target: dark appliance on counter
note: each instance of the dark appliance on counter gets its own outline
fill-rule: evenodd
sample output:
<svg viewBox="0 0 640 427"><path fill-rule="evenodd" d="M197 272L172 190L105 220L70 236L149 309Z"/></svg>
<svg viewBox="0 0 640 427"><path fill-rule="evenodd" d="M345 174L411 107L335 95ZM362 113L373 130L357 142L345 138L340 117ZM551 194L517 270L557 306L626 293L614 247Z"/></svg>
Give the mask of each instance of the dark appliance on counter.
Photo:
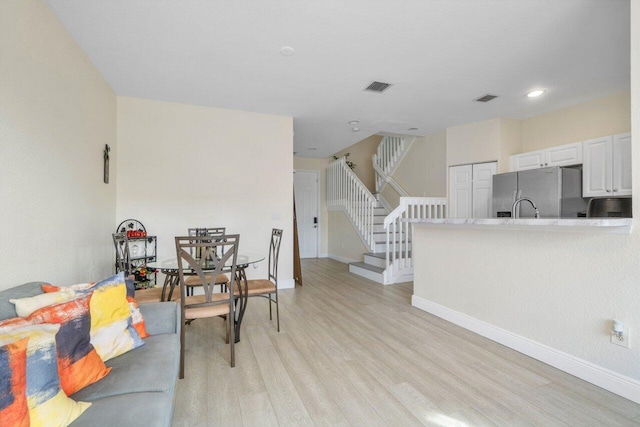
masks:
<svg viewBox="0 0 640 427"><path fill-rule="evenodd" d="M587 210L587 217L592 218L632 218L632 197L622 197L620 198L592 198L589 202Z"/></svg>
<svg viewBox="0 0 640 427"><path fill-rule="evenodd" d="M548 167L493 175L493 188L492 211L493 217L511 217L512 204L518 199L525 197L531 199L535 204L539 211L541 218L577 218L579 212L587 211L587 204L582 195L582 171L578 169L561 167ZM534 218L535 211L529 203L519 203L519 218Z"/></svg>

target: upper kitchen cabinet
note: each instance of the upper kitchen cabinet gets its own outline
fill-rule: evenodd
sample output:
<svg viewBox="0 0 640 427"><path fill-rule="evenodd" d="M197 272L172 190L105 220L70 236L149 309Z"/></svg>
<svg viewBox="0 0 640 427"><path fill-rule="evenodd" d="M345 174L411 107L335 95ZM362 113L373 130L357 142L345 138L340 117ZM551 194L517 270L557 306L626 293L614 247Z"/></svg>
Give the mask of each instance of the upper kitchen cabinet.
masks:
<svg viewBox="0 0 640 427"><path fill-rule="evenodd" d="M537 151L528 152L511 156L510 161L510 171L517 171L555 166L565 166L578 165L583 163L583 152L582 141Z"/></svg>
<svg viewBox="0 0 640 427"><path fill-rule="evenodd" d="M583 197L616 196L630 196L632 189L631 164L631 133L625 133L588 140L583 143L584 158L583 173Z"/></svg>

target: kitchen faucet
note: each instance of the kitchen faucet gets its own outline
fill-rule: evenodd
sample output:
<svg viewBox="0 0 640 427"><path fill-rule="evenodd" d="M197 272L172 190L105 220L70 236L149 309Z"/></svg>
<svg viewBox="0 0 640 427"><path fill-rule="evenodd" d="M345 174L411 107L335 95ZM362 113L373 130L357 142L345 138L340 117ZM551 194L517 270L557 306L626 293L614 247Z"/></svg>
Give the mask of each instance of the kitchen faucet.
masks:
<svg viewBox="0 0 640 427"><path fill-rule="evenodd" d="M523 201L527 201L531 204L535 211L535 218L540 218L540 215L538 210L536 206L532 200L528 198L519 198L513 203L511 211L511 217L513 218L517 218L519 217L519 213L517 209L518 205Z"/></svg>

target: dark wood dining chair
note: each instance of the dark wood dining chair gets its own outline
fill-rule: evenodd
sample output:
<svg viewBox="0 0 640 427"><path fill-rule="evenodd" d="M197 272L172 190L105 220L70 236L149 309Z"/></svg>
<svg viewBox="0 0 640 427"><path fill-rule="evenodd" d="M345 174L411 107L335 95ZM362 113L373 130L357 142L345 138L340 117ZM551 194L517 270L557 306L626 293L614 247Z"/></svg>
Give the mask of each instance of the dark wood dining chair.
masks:
<svg viewBox="0 0 640 427"><path fill-rule="evenodd" d="M226 234L226 227L215 227L211 228L188 228L188 236L208 236L214 239L219 239ZM187 287L187 295L193 295L194 288L203 286L199 277L195 275L191 275L186 278L185 283ZM221 291L225 291L229 281L229 276L222 274L218 277L217 277L215 282L218 287L220 285ZM200 256L195 251L191 255L196 257ZM205 276L209 282L211 279L210 275ZM225 249L221 249L222 252Z"/></svg>
<svg viewBox="0 0 640 427"><path fill-rule="evenodd" d="M252 279L247 281L247 297L261 297L269 299L270 320L272 320L272 304L275 303L276 309L277 331L280 332L279 315L278 290L278 260L283 230L273 228L269 245L268 268L268 279ZM238 294L238 290L236 290L236 295Z"/></svg>
<svg viewBox="0 0 640 427"><path fill-rule="evenodd" d="M208 236L195 236L175 237L175 241L178 266L178 283L180 290L181 324L184 325L187 319L197 319L221 316L225 318L227 340L230 345L230 366L235 367L235 329L232 324L235 318L235 300L232 296L235 291L235 279L229 282L227 292L214 293L214 288L217 284L215 278L222 274L227 274L231 277L236 278L237 251L239 242L239 235L224 235L224 239L212 239ZM204 291L203 295L187 296L185 280L192 275L196 275L200 280ZM184 358L186 329L183 325L181 332L180 378L184 378ZM194 253L200 254L195 258Z"/></svg>

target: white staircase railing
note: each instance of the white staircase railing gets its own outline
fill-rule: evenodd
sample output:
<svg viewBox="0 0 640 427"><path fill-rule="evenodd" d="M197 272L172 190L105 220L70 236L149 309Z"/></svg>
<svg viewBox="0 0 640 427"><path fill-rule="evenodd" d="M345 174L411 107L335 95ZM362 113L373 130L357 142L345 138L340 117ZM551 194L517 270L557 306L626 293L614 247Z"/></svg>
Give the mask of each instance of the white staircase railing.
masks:
<svg viewBox="0 0 640 427"><path fill-rule="evenodd" d="M374 209L376 205L376 199L350 168L346 165L346 158L343 157L330 163L327 168L327 208L342 208L347 214L363 241L370 251L375 250L375 244L373 232L374 228Z"/></svg>
<svg viewBox="0 0 640 427"><path fill-rule="evenodd" d="M377 153L373 155L373 164L376 171L376 192L380 192L387 182L392 183L391 176L400 161L415 139L415 137L408 142L403 137L389 136L384 136L377 149ZM393 181L396 185L394 187L400 187Z"/></svg>
<svg viewBox="0 0 640 427"><path fill-rule="evenodd" d="M381 167L377 164L374 159L373 165L376 176L376 183L381 182L387 183L393 187L398 193L402 197L409 197L409 195L391 176L387 175ZM384 185L377 186L377 191L380 191Z"/></svg>
<svg viewBox="0 0 640 427"><path fill-rule="evenodd" d="M411 245L413 230L413 225L406 219L425 219L446 218L446 198L401 197L399 206L390 213L384 220L384 227L386 231L386 267L384 275L384 283L395 283L399 277L413 274L413 261L411 251Z"/></svg>

